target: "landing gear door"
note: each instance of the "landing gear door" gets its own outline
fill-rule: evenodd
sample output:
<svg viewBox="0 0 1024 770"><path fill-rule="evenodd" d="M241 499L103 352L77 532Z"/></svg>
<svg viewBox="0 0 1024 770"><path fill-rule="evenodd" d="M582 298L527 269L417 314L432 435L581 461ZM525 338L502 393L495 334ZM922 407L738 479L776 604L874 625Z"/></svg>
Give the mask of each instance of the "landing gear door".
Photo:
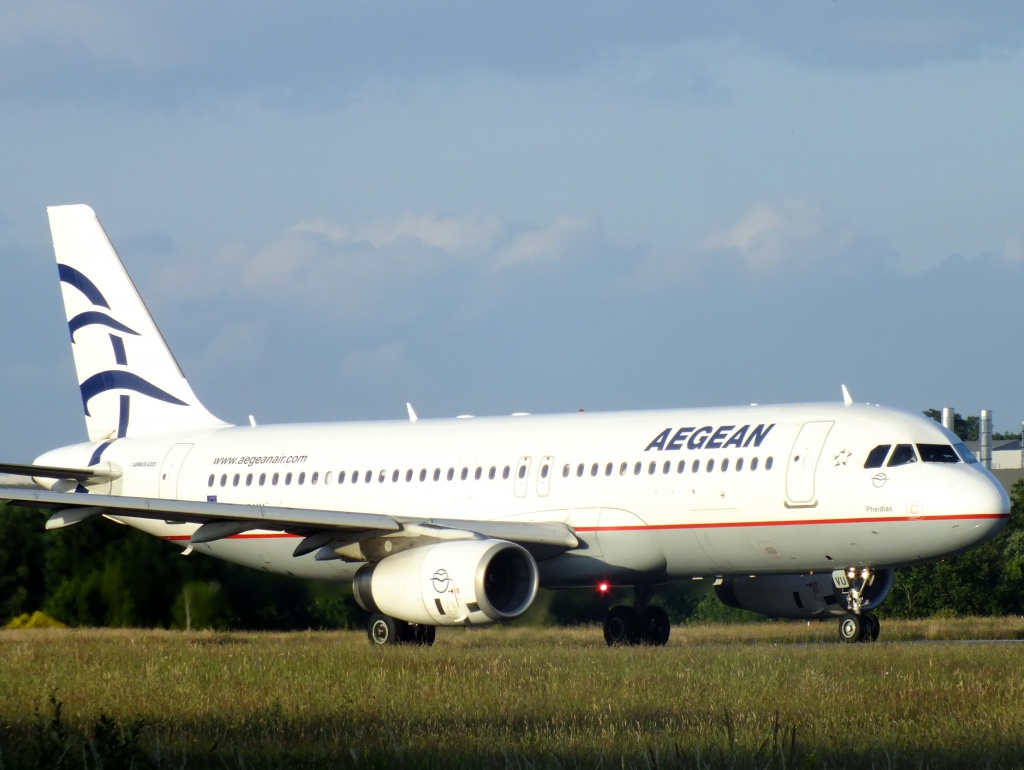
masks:
<svg viewBox="0 0 1024 770"><path fill-rule="evenodd" d="M810 507L816 505L815 494L815 472L827 436L834 424L831 420L804 423L792 447L787 468L787 492L788 504Z"/></svg>

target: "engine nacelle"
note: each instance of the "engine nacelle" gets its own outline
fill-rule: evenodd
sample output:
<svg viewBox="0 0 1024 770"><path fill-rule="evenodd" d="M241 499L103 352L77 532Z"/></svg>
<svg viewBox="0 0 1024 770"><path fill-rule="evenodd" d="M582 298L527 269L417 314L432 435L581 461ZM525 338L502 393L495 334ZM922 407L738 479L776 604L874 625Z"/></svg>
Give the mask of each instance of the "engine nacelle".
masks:
<svg viewBox="0 0 1024 770"><path fill-rule="evenodd" d="M492 539L468 539L442 542L408 549L363 566L357 571L353 583L354 598L365 611L377 612L409 622L442 626L487 624L516 618L527 610L537 595L539 577L535 561L525 548L507 541Z"/></svg>
<svg viewBox="0 0 1024 770"><path fill-rule="evenodd" d="M769 575L753 577L726 577L716 588L717 597L726 605L759 613L774 618L808 619L844 615L848 610L847 598L849 590L844 571L838 570L833 573L824 573L789 575ZM874 609L889 595L893 582L893 569L874 571L863 591L864 603L861 608L866 611Z"/></svg>

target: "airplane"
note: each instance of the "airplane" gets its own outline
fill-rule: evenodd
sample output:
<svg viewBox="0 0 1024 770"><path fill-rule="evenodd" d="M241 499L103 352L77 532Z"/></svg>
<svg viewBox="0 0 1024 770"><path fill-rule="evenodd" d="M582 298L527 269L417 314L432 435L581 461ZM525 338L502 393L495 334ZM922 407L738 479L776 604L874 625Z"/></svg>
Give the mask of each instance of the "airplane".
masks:
<svg viewBox="0 0 1024 770"><path fill-rule="evenodd" d="M633 586L635 601L608 609L602 628L608 645L666 644L670 633L669 616L651 600L656 591L676 581L710 578L721 601L773 617L839 619L839 639L848 642L874 641L880 630L874 610L892 590L893 569L957 555L992 539L1006 524L1011 504L1003 488L952 432L919 414L854 402L843 385L843 402L420 420L410 405L407 420L289 425L230 425L211 414L195 396L92 209L82 204L47 208L89 440L43 453L30 465L0 464L0 472L34 480L0 489L0 499L49 511L51 530L103 515L184 548L284 576L352 582L356 602L370 614L367 635L373 644L434 644L436 627L492 624L520 617L541 588Z"/></svg>

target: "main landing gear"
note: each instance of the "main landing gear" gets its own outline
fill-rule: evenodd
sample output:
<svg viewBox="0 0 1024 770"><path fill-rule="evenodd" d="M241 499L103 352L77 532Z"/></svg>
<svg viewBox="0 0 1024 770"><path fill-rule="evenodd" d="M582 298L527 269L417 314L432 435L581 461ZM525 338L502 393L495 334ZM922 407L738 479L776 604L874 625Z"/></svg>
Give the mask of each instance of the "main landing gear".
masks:
<svg viewBox="0 0 1024 770"><path fill-rule="evenodd" d="M372 644L377 645L413 644L430 646L434 644L436 632L436 627L427 625L409 623L395 618L378 613L374 613L370 618L367 627L368 638Z"/></svg>
<svg viewBox="0 0 1024 770"><path fill-rule="evenodd" d="M839 627L839 634L840 640L847 643L872 642L877 641L880 631L880 622L874 614L862 610L865 604L864 591L874 579L874 574L870 568L850 568L846 574L849 585L847 596L848 612L840 618Z"/></svg>
<svg viewBox="0 0 1024 770"><path fill-rule="evenodd" d="M622 605L610 608L604 620L604 636L608 646L625 645L640 645L665 646L671 633L669 619L664 609L649 604L653 591L637 585L636 590L635 606Z"/></svg>

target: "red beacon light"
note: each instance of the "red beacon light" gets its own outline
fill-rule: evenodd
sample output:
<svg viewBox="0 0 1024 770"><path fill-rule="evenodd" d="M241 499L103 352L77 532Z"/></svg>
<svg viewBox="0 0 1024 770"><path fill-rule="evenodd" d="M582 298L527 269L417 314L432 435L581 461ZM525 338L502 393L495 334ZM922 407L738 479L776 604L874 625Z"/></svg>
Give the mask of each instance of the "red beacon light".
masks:
<svg viewBox="0 0 1024 770"><path fill-rule="evenodd" d="M602 581L597 584L597 589L600 594L604 595L608 593L611 587L608 581Z"/></svg>

